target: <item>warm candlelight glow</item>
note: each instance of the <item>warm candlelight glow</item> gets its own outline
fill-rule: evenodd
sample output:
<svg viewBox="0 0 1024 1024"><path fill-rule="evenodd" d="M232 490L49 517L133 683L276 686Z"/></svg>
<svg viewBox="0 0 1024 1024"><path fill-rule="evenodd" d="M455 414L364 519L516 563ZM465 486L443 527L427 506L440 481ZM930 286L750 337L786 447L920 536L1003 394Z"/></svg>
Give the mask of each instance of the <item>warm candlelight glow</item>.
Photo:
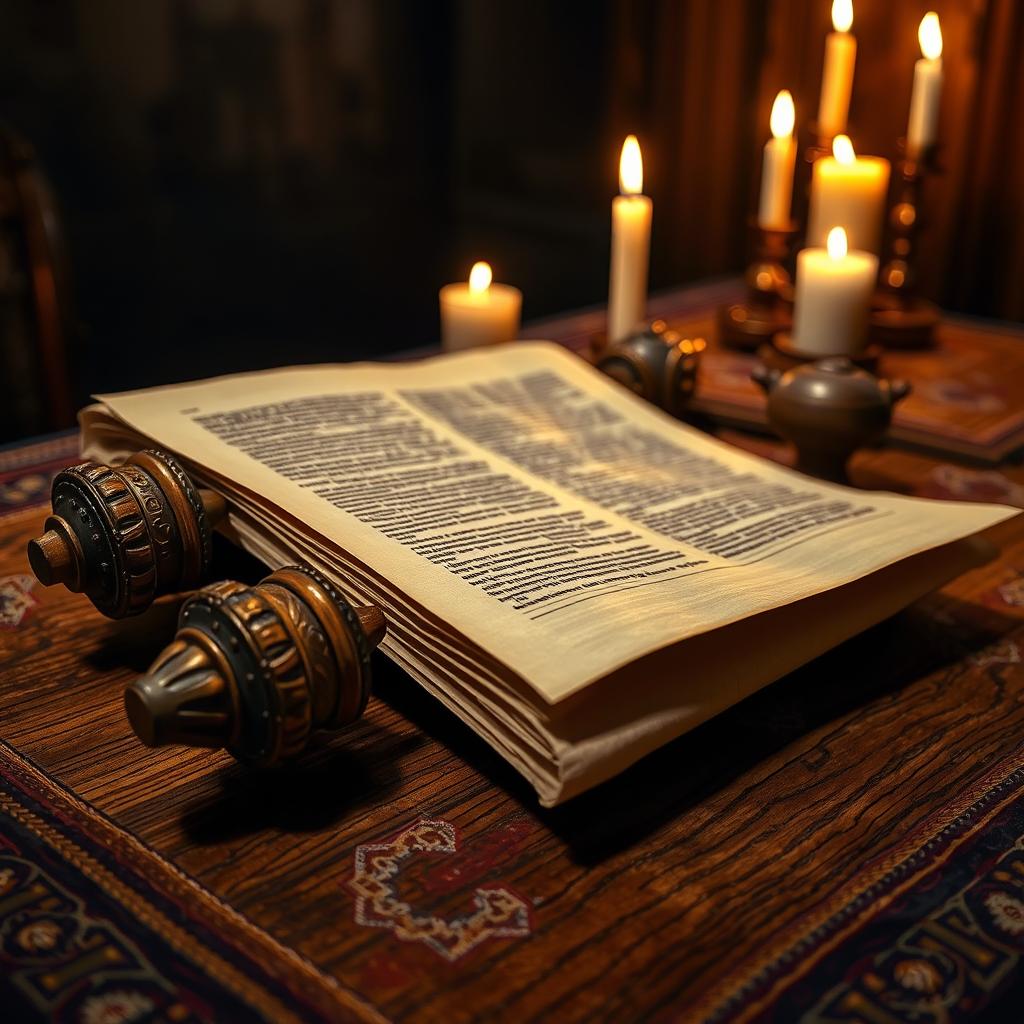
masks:
<svg viewBox="0 0 1024 1024"><path fill-rule="evenodd" d="M832 20L835 31L840 32L849 32L853 22L853 9L852 0L833 0L832 9Z"/></svg>
<svg viewBox="0 0 1024 1024"><path fill-rule="evenodd" d="M619 172L620 192L625 195L640 195L643 190L643 168L641 152L636 136L631 134L625 140L621 151Z"/></svg>
<svg viewBox="0 0 1024 1024"><path fill-rule="evenodd" d="M922 19L919 28L919 40L922 53L925 58L931 60L938 60L942 54L943 45L941 29L938 15L934 12L928 12Z"/></svg>
<svg viewBox="0 0 1024 1024"><path fill-rule="evenodd" d="M474 264L469 275L469 292L474 295L479 295L488 291L492 281L492 270L489 264L483 261L479 261Z"/></svg>
<svg viewBox="0 0 1024 1024"><path fill-rule="evenodd" d="M848 248L847 234L844 228L838 226L831 229L828 234L826 245L829 257L834 260L844 259L847 256Z"/></svg>
<svg viewBox="0 0 1024 1024"><path fill-rule="evenodd" d="M770 119L771 134L777 139L787 137L792 135L795 123L795 111L794 104L791 94L788 90L781 90L777 95L773 104Z"/></svg>
<svg viewBox="0 0 1024 1024"><path fill-rule="evenodd" d="M852 165L856 159L854 150L850 138L844 134L840 134L835 137L833 141L833 156L841 165Z"/></svg>

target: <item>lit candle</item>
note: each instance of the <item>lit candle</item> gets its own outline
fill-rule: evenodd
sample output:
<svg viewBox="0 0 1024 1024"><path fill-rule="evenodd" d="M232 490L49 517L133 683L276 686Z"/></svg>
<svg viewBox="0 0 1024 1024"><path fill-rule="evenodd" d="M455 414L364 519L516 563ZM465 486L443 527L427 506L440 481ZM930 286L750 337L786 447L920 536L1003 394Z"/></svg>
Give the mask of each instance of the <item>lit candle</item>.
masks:
<svg viewBox="0 0 1024 1024"><path fill-rule="evenodd" d="M442 347L450 351L505 342L514 339L519 332L522 296L520 289L508 285L493 283L491 267L487 262L477 262L472 268L468 283L455 283L444 286L439 293L441 317Z"/></svg>
<svg viewBox="0 0 1024 1024"><path fill-rule="evenodd" d="M872 252L848 251L846 233L841 226L829 230L826 248L807 248L798 253L794 302L793 346L797 351L817 356L855 354L862 350L866 340L869 310L878 272L878 259Z"/></svg>
<svg viewBox="0 0 1024 1024"><path fill-rule="evenodd" d="M818 133L820 137L831 138L846 131L856 58L857 41L850 31L853 20L852 0L832 0L832 19L834 31L827 36L818 115Z"/></svg>
<svg viewBox="0 0 1024 1024"><path fill-rule="evenodd" d="M942 52L943 44L940 23L936 13L930 12L923 17L919 27L919 40L923 57L916 62L907 134L907 155L916 159L936 140L939 105L943 82Z"/></svg>
<svg viewBox="0 0 1024 1024"><path fill-rule="evenodd" d="M840 135L833 140L833 156L818 159L813 166L807 246L824 247L830 227L838 225L845 229L851 249L879 253L885 213L890 171L889 161L876 157L857 157L848 136Z"/></svg>
<svg viewBox="0 0 1024 1024"><path fill-rule="evenodd" d="M619 175L621 194L614 198L612 205L612 230L608 314L608 341L615 341L625 337L643 321L646 309L651 225L653 204L649 197L642 195L643 183L642 157L636 136L629 135L624 142L621 153Z"/></svg>
<svg viewBox="0 0 1024 1024"><path fill-rule="evenodd" d="M773 105L770 120L772 138L765 144L758 221L763 229L784 229L789 227L796 151L796 145L793 136L795 113L792 97L788 90L782 90L778 94Z"/></svg>

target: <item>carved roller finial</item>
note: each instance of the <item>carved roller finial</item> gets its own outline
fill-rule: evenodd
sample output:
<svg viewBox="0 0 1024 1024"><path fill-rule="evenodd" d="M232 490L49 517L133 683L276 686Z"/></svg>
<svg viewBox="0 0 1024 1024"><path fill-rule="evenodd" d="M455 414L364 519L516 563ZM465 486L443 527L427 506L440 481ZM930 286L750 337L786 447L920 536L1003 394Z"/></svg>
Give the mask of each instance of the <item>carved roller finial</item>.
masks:
<svg viewBox="0 0 1024 1024"><path fill-rule="evenodd" d="M188 598L181 608L176 638L159 656L147 674L125 689L125 705L129 720L140 741L151 747L173 744L226 749L242 762L267 767L301 753L315 729L337 730L361 717L371 689L370 652L385 635L385 618L377 607L353 608L324 576L310 568L291 567L278 570L252 588L231 580L207 586Z"/></svg>
<svg viewBox="0 0 1024 1024"><path fill-rule="evenodd" d="M595 363L597 368L636 394L676 417L684 416L695 391L701 353L706 349L705 339L685 337L661 320L657 320L603 349Z"/></svg>
<svg viewBox="0 0 1024 1024"><path fill-rule="evenodd" d="M103 614L116 619L144 612L158 596L198 587L209 568L212 528L226 514L223 498L211 491L197 489L174 457L160 451L142 451L115 468L88 461L58 473L52 486L52 514L45 520L43 535L28 543L28 558L34 574L45 587L63 583L70 591L84 593Z"/></svg>

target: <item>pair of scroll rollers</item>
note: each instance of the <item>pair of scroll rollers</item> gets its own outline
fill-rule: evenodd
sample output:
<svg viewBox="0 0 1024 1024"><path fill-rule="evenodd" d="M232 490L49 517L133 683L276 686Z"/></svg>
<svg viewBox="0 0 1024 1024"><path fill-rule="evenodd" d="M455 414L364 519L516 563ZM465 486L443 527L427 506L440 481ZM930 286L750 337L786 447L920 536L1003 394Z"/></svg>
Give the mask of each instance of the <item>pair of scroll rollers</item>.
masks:
<svg viewBox="0 0 1024 1024"><path fill-rule="evenodd" d="M385 635L385 618L377 607L353 607L321 573L306 567L290 567L276 571L254 587L231 581L210 584L191 595L182 603L175 640L160 654L147 674L125 689L125 707L134 732L149 747L173 744L226 749L244 763L269 767L303 751L314 729L337 730L361 717L371 686L370 653ZM61 584L88 597L100 612L118 619L144 612L158 596L195 589L209 572L212 528L225 516L225 501L214 492L196 488L177 460L163 452L145 450L115 467L90 462L64 470L53 480L52 509L41 536L29 542L28 557L36 577L46 586Z"/></svg>

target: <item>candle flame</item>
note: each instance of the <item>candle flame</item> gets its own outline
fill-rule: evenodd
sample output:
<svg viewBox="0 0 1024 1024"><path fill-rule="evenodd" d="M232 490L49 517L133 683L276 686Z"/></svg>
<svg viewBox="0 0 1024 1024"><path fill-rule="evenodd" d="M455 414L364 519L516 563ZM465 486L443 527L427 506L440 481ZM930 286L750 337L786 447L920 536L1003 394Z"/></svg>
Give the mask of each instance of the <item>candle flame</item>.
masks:
<svg viewBox="0 0 1024 1024"><path fill-rule="evenodd" d="M784 89L778 93L773 104L770 119L770 126L773 137L778 139L787 137L792 135L795 124L795 111L793 99L791 93Z"/></svg>
<svg viewBox="0 0 1024 1024"><path fill-rule="evenodd" d="M489 264L483 261L477 261L472 268L469 277L469 289L471 294L475 295L479 295L488 291L492 281L492 270Z"/></svg>
<svg viewBox="0 0 1024 1024"><path fill-rule="evenodd" d="M833 0L831 12L832 20L835 31L840 32L849 32L852 26L853 20L853 7L852 0Z"/></svg>
<svg viewBox="0 0 1024 1024"><path fill-rule="evenodd" d="M918 33L921 50L924 57L930 60L936 60L941 57L943 48L941 28L938 15L934 12L929 12L922 18Z"/></svg>
<svg viewBox="0 0 1024 1024"><path fill-rule="evenodd" d="M620 189L621 193L636 195L641 194L643 190L643 168L641 151L636 136L631 134L627 136L623 144L620 158L619 175Z"/></svg>
<svg viewBox="0 0 1024 1024"><path fill-rule="evenodd" d="M841 164L846 165L850 165L854 163L856 158L854 149L850 138L844 134L838 134L833 140L833 157Z"/></svg>
<svg viewBox="0 0 1024 1024"><path fill-rule="evenodd" d="M831 259L837 260L846 257L848 250L848 243L847 234L844 228L838 226L831 229L828 234L826 244L828 254Z"/></svg>

